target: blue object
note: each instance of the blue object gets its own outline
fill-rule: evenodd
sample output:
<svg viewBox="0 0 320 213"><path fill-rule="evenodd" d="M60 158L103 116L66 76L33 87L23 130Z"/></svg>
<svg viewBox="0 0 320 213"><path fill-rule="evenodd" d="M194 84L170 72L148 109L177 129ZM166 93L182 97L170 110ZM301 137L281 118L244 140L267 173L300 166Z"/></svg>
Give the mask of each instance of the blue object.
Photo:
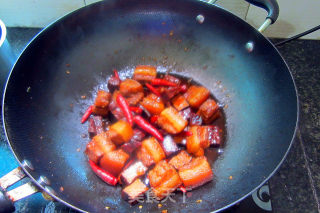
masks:
<svg viewBox="0 0 320 213"><path fill-rule="evenodd" d="M6 28L4 23L3 23L0 18L0 84L1 90L3 90L5 82L7 78L8 74L12 67L16 59L16 57L12 50L12 49L7 39L6 38Z"/></svg>

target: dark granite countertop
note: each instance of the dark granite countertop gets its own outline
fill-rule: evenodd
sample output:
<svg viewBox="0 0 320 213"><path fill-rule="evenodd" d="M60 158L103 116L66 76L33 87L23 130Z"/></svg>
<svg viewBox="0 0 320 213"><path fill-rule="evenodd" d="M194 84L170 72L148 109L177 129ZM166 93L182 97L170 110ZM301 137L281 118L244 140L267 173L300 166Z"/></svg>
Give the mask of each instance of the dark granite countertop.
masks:
<svg viewBox="0 0 320 213"><path fill-rule="evenodd" d="M319 201L320 197L320 83L320 41L302 40L297 40L279 47L279 50L288 64L294 77L298 89L298 93L300 101L300 115L299 128L293 145L286 159L283 164L273 177L269 180L273 208L273 212L320 212L320 205ZM40 29L8 28L8 39L14 50L15 54L19 54L27 43ZM37 198L31 197L22 202L17 202L16 206L18 212L25 212L25 204ZM12 163L6 167L5 171L0 171L0 175L4 174L17 166L12 156ZM58 205L51 202L46 205L47 210L53 206ZM5 138L1 138L1 147L6 146ZM3 160L0 154L0 163Z"/></svg>
<svg viewBox="0 0 320 213"><path fill-rule="evenodd" d="M299 128L293 145L285 161L278 171L270 180L271 195L273 203L273 208L275 212L320 212L320 205L319 201L320 197L320 104L320 41L304 40L297 40L286 44L278 48L291 69L298 91L300 106Z"/></svg>

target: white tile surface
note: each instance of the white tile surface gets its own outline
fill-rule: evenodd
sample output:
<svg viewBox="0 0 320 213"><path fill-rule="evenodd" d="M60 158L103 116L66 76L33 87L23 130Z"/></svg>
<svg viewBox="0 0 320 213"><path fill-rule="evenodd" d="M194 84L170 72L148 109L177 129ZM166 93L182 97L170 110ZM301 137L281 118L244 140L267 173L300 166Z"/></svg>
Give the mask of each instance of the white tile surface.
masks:
<svg viewBox="0 0 320 213"><path fill-rule="evenodd" d="M264 33L265 35L270 37L285 38L291 37L314 27L320 24L320 0L306 0L302 1L294 0L278 0L279 5L280 9L280 15L276 23L269 27ZM261 9L254 6L250 5L249 10L247 16L247 20L252 26L258 27L264 20L266 16L266 12ZM302 38L315 39L320 39L320 30Z"/></svg>
<svg viewBox="0 0 320 213"><path fill-rule="evenodd" d="M85 6L84 0L0 0L0 17L7 26L12 27L43 27L49 24L53 21L66 14L81 7Z"/></svg>

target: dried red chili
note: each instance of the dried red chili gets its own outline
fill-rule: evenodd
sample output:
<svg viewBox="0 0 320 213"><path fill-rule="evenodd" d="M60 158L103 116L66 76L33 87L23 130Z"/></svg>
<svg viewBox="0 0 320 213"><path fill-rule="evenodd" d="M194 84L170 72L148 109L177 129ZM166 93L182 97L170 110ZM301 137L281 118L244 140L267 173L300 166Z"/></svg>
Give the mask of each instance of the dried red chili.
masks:
<svg viewBox="0 0 320 213"><path fill-rule="evenodd" d="M89 118L93 111L93 105L92 105L90 106L89 106L87 110L85 112L83 116L82 115L81 123L83 123Z"/></svg>
<svg viewBox="0 0 320 213"><path fill-rule="evenodd" d="M136 107L130 106L129 109L133 112L138 113L136 114L141 114L142 113L142 109L140 107Z"/></svg>
<svg viewBox="0 0 320 213"><path fill-rule="evenodd" d="M89 160L89 164L94 173L99 177L105 182L109 184L109 185L113 185L113 186L117 184L118 181L116 177L115 177L109 173L102 169L93 162L94 161Z"/></svg>
<svg viewBox="0 0 320 213"><path fill-rule="evenodd" d="M113 69L115 78L121 82L118 72L115 68L114 71Z"/></svg>
<svg viewBox="0 0 320 213"><path fill-rule="evenodd" d="M153 124L155 124L159 117L159 115L154 115L150 118L150 122Z"/></svg>
<svg viewBox="0 0 320 213"><path fill-rule="evenodd" d="M152 85L163 86L177 86L177 84L169 81L167 80L156 78L154 79L152 79L151 82Z"/></svg>
<svg viewBox="0 0 320 213"><path fill-rule="evenodd" d="M145 130L145 131L153 136L160 141L163 141L163 137L161 133L153 126L143 118L140 116L134 116L133 121L134 119L134 121L141 129Z"/></svg>
<svg viewBox="0 0 320 213"><path fill-rule="evenodd" d="M146 83L146 87L153 93L159 97L160 97L160 92L150 84L148 83Z"/></svg>
<svg viewBox="0 0 320 213"><path fill-rule="evenodd" d="M133 123L133 119L131 111L127 102L125 98L120 94L118 94L116 98L117 103L121 109L125 116L127 120L130 123L131 127Z"/></svg>

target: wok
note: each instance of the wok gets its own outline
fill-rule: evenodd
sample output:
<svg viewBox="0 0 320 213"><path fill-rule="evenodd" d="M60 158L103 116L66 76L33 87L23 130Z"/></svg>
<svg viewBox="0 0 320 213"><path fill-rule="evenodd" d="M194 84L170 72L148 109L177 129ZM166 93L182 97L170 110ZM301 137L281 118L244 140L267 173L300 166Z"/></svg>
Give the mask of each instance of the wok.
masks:
<svg viewBox="0 0 320 213"><path fill-rule="evenodd" d="M268 39L247 23L221 8L204 2L188 0L109 0L88 6L66 16L49 26L36 36L19 57L10 74L6 87L3 102L3 120L8 141L17 160L24 171L18 170L8 175L17 177L25 172L33 181L24 190L25 194L35 189L34 185L45 191L55 199L79 211L102 212L108 206L110 210L122 212L139 211L138 205L131 206L120 197L121 187L112 187L102 182L90 169L86 157L83 152L89 139L80 136L87 131L87 125L80 125L81 115L92 102L97 88L105 88L106 80L112 73L113 68L119 69L122 78L130 75L137 64L148 64L157 66L159 72L168 70L178 75L190 78L210 89L220 103L228 105L225 109L227 135L224 151L213 165L214 180L204 186L192 191L192 196L183 201L183 197L180 193L172 197L177 202L165 201L162 207L170 212L217 211L224 209L240 201L271 177L286 156L294 135L298 116L298 102L294 82L286 64L277 50ZM278 14L277 5L270 1L254 1L255 4L269 8L269 17L262 29L275 20ZM5 192L11 199L1 198L2 209L12 210L10 200L17 200L15 193ZM157 204L144 202L142 211L159 211ZM81 95L86 95L88 99L81 99Z"/></svg>

